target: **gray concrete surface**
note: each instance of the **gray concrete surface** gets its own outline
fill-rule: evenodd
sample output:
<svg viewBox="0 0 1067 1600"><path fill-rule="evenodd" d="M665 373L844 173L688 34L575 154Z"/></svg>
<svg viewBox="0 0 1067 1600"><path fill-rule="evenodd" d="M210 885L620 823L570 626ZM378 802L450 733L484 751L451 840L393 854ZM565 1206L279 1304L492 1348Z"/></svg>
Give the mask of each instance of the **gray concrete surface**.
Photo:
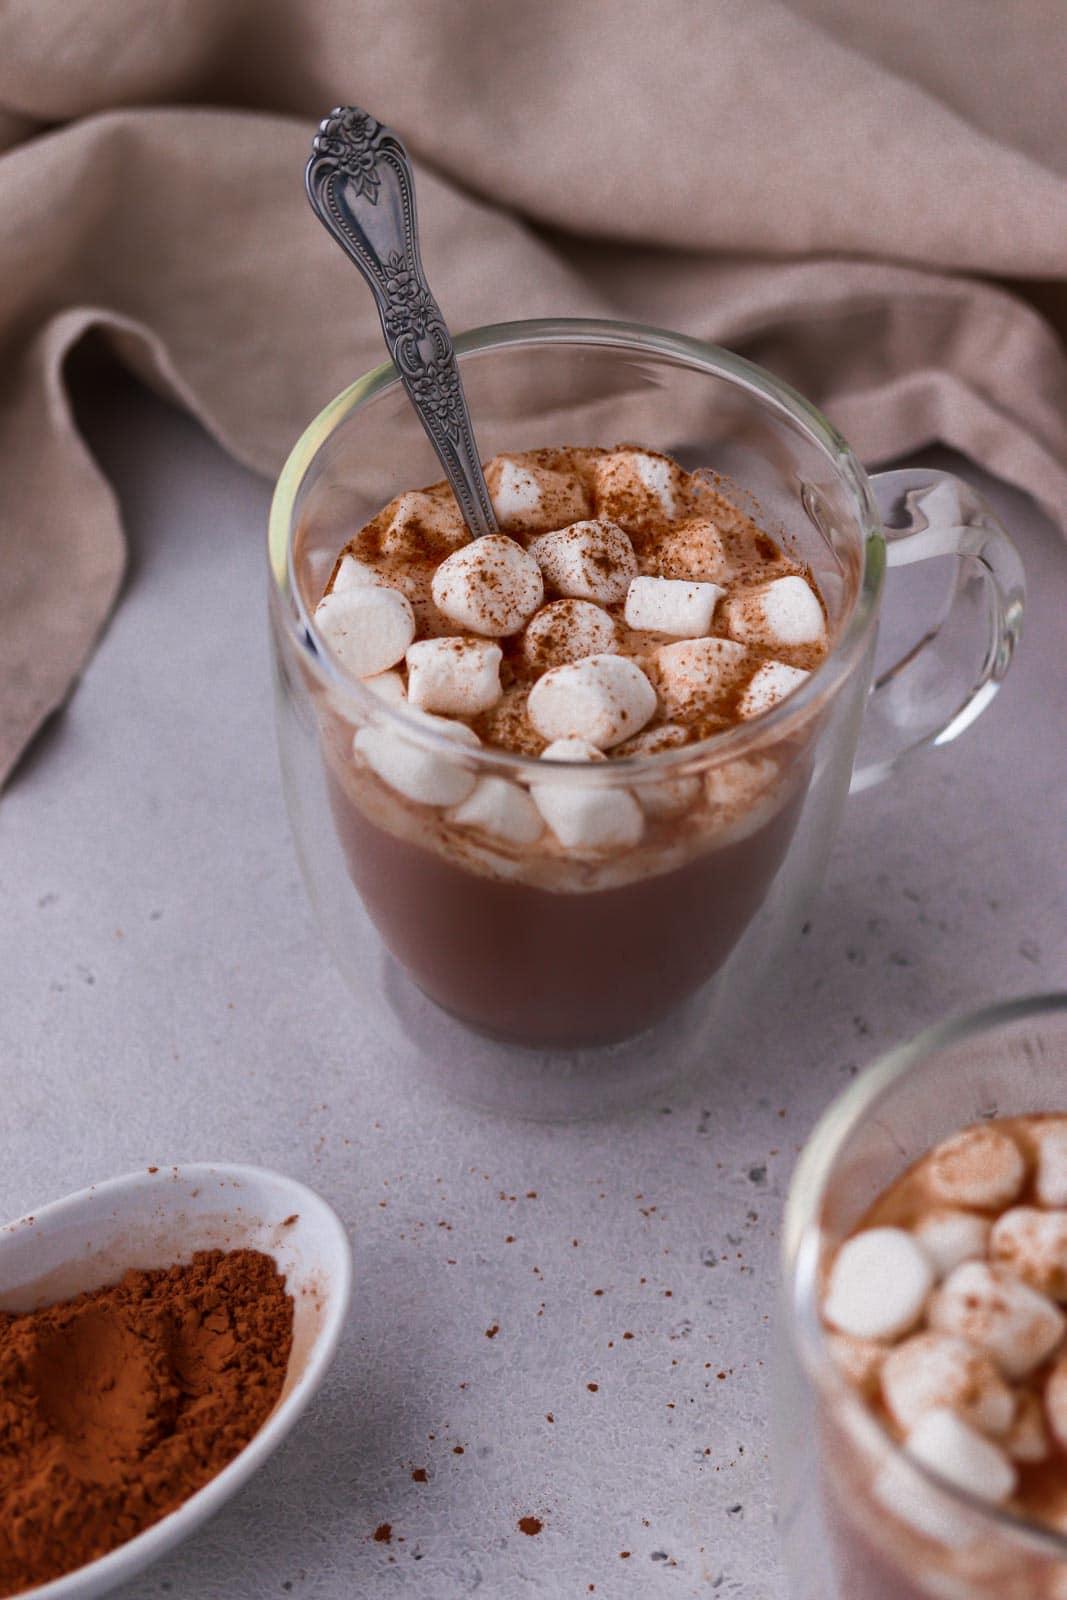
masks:
<svg viewBox="0 0 1067 1600"><path fill-rule="evenodd" d="M764 1600L786 1593L776 1562L769 1470L769 1370L779 1211L795 1153L818 1112L865 1062L943 1014L1067 981L1065 810L1067 783L1067 544L1021 495L981 479L1023 549L1031 590L1026 639L1009 685L977 728L891 785L852 800L810 932L771 983L748 1035L732 1042L729 1065L651 1106L603 1121L550 1127L472 1112L402 1072L355 1009L322 948L303 895L277 781L263 609L263 531L269 488L228 462L192 424L130 387L93 405L92 436L120 495L132 545L127 592L78 692L26 761L0 807L0 1213L11 1217L98 1178L153 1162L214 1157L271 1164L314 1185L336 1206L352 1231L357 1283L347 1338L317 1406L261 1475L207 1529L124 1593L198 1600L349 1600L356 1597L739 1595ZM518 1531L524 1515L544 1523L536 1537Z"/></svg>

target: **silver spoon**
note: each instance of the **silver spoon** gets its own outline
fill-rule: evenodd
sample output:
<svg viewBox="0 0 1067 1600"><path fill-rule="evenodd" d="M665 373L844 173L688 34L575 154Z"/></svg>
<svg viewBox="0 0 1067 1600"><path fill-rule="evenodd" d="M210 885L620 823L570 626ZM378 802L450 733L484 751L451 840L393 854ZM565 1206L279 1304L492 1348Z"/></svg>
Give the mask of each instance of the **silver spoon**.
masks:
<svg viewBox="0 0 1067 1600"><path fill-rule="evenodd" d="M305 173L307 193L316 215L361 271L375 297L387 346L405 389L440 462L471 533L476 536L498 532L449 330L425 277L419 253L413 176L407 152L397 135L359 107L337 107L321 122Z"/></svg>

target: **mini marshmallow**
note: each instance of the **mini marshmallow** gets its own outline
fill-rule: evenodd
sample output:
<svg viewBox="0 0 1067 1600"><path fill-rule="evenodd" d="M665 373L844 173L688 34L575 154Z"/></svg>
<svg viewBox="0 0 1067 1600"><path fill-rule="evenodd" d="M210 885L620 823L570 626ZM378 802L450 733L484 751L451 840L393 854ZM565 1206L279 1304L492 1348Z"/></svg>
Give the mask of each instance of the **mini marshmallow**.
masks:
<svg viewBox="0 0 1067 1600"><path fill-rule="evenodd" d="M1051 1207L1067 1207L1067 1118L1033 1123L1028 1130L1037 1157L1034 1184L1035 1197L1041 1205Z"/></svg>
<svg viewBox="0 0 1067 1600"><path fill-rule="evenodd" d="M443 489L432 492L413 491L402 494L384 509L385 526L380 536L380 548L383 554L417 557L454 550L466 545L470 536L458 504L451 490Z"/></svg>
<svg viewBox="0 0 1067 1600"><path fill-rule="evenodd" d="M351 552L345 552L331 585L331 593L342 593L348 590L361 587L388 587L388 580L373 567L352 555Z"/></svg>
<svg viewBox="0 0 1067 1600"><path fill-rule="evenodd" d="M693 715L710 708L715 699L739 676L747 657L745 647L731 640L719 638L701 638L658 647L650 659L664 707L669 716Z"/></svg>
<svg viewBox="0 0 1067 1600"><path fill-rule="evenodd" d="M1028 1391L1024 1391L1018 1395L1016 1416L1003 1442L1004 1447L1011 1458L1022 1463L1037 1463L1047 1459L1051 1448L1042 1407L1036 1395Z"/></svg>
<svg viewBox="0 0 1067 1600"><path fill-rule="evenodd" d="M503 653L497 644L479 640L449 637L428 639L412 644L406 652L408 675L408 700L424 711L457 715L471 715L491 708L501 697L500 668Z"/></svg>
<svg viewBox="0 0 1067 1600"><path fill-rule="evenodd" d="M552 602L537 612L527 625L523 639L523 653L529 665L542 670L580 660L591 655L613 652L617 648L618 630L614 619L600 607L588 601L567 598Z"/></svg>
<svg viewBox="0 0 1067 1600"><path fill-rule="evenodd" d="M355 735L353 747L382 781L401 794L418 803L441 807L458 805L469 797L476 785L476 775L437 750L424 747L402 731L384 727L366 726ZM477 735L465 724L413 710L409 715L460 746L473 749L481 747Z"/></svg>
<svg viewBox="0 0 1067 1600"><path fill-rule="evenodd" d="M479 780L469 797L449 813L450 820L462 826L478 830L510 844L521 846L533 844L543 832L544 823L530 796L518 785L502 778L489 776Z"/></svg>
<svg viewBox="0 0 1067 1600"><path fill-rule="evenodd" d="M770 757L754 756L723 763L709 769L705 776L706 796L716 824L716 836L720 843L739 840L756 832L769 820L780 803L783 792L778 765Z"/></svg>
<svg viewBox="0 0 1067 1600"><path fill-rule="evenodd" d="M891 1350L881 1366L881 1390L887 1409L902 1432L907 1434L927 1411L940 1407L951 1409L984 1434L1005 1435L1015 1415L1015 1397L986 1352L962 1338L926 1330L912 1336Z"/></svg>
<svg viewBox="0 0 1067 1600"><path fill-rule="evenodd" d="M982 1500L1000 1504L1008 1499L1015 1488L1017 1477L1015 1469L1003 1451L949 1409L938 1408L926 1412L908 1436L904 1447L907 1454L951 1485Z"/></svg>
<svg viewBox="0 0 1067 1600"><path fill-rule="evenodd" d="M535 804L557 839L565 848L579 850L599 850L630 847L637 844L643 831L643 819L640 806L628 790L617 788L588 788L557 783L533 786L532 793ZM574 737L553 741L542 753L540 759L546 762L604 762L602 753L586 741Z"/></svg>
<svg viewBox="0 0 1067 1600"><path fill-rule="evenodd" d="M604 653L552 669L535 682L528 697L527 714L536 731L549 741L567 738L581 738L600 749L607 749L638 732L657 711L656 692L642 670L630 658Z"/></svg>
<svg viewBox="0 0 1067 1600"><path fill-rule="evenodd" d="M1045 1386L1044 1400L1046 1417L1053 1436L1062 1449L1067 1450L1067 1361L1061 1358L1049 1376Z"/></svg>
<svg viewBox="0 0 1067 1600"><path fill-rule="evenodd" d="M434 602L446 617L473 632L493 638L517 633L540 606L543 596L543 580L537 562L516 542L504 535L486 535L473 540L444 560L433 574L431 589Z"/></svg>
<svg viewBox="0 0 1067 1600"><path fill-rule="evenodd" d="M872 1483L873 1496L890 1515L945 1549L962 1550L974 1543L977 1533L974 1518L954 1503L947 1491L939 1494L903 1455L890 1454ZM945 1600L966 1600L959 1590L939 1589ZM933 1580L941 1574L931 1574Z"/></svg>
<svg viewBox="0 0 1067 1600"><path fill-rule="evenodd" d="M650 571L661 577L719 583L725 582L733 572L726 554L721 534L715 524L704 518L694 518L674 525L648 545L645 552L645 562Z"/></svg>
<svg viewBox="0 0 1067 1600"><path fill-rule="evenodd" d="M698 777L668 777L665 773L662 777L632 785L631 790L647 816L658 819L678 816L690 808L699 798L702 783ZM655 755L669 749L682 748L688 741L686 730L678 725L667 723L644 731L615 748L615 756L640 757Z"/></svg>
<svg viewBox="0 0 1067 1600"><path fill-rule="evenodd" d="M678 466L668 458L641 450L616 450L596 458L592 464L598 511L602 514L623 521L638 522L653 518L674 517L677 508Z"/></svg>
<svg viewBox="0 0 1067 1600"><path fill-rule="evenodd" d="M363 678L378 674L393 666L403 657L415 634L415 620L410 601L396 589L366 585L327 594L316 607L315 620L332 652L344 667L355 676Z"/></svg>
<svg viewBox="0 0 1067 1600"><path fill-rule="evenodd" d="M878 1391L881 1368L889 1352L886 1345L874 1340L857 1338L839 1333L830 1333L827 1342L833 1359L846 1378L869 1399L874 1399Z"/></svg>
<svg viewBox="0 0 1067 1600"><path fill-rule="evenodd" d="M486 479L494 511L500 528L506 531L522 528L534 524L541 507L541 489L536 475L526 466L508 457L496 457L486 470Z"/></svg>
<svg viewBox="0 0 1067 1600"><path fill-rule="evenodd" d="M1045 1211L1038 1208L1022 1206L1005 1211L993 1224L989 1247L989 1258L1055 1301L1067 1302L1067 1211Z"/></svg>
<svg viewBox="0 0 1067 1600"><path fill-rule="evenodd" d="M642 576L631 579L627 594L624 615L627 625L636 630L653 631L684 638L696 638L708 634L717 602L727 592L721 586L711 583Z"/></svg>
<svg viewBox="0 0 1067 1600"><path fill-rule="evenodd" d="M912 1231L932 1262L939 1279L946 1277L954 1268L966 1260L979 1259L985 1256L992 1222L987 1217L951 1207L935 1207L913 1224Z"/></svg>
<svg viewBox="0 0 1067 1600"><path fill-rule="evenodd" d="M921 1316L934 1279L932 1265L912 1236L901 1228L877 1227L856 1234L840 1245L831 1268L823 1310L826 1320L837 1330L860 1338L894 1339L909 1331Z"/></svg>
<svg viewBox="0 0 1067 1600"><path fill-rule="evenodd" d="M807 671L776 661L768 661L759 666L743 692L738 703L738 711L743 719L748 720L769 710L799 687L811 675Z"/></svg>
<svg viewBox="0 0 1067 1600"><path fill-rule="evenodd" d="M406 691L403 679L397 671L389 670L362 680L364 687L372 691L377 697L390 704L401 704L407 699Z"/></svg>
<svg viewBox="0 0 1067 1600"><path fill-rule="evenodd" d="M939 1144L930 1154L926 1163L927 1181L931 1194L937 1199L953 1204L992 1209L1009 1205L1021 1189L1025 1174L1025 1163L1019 1147L1008 1134L993 1126L975 1125L965 1129Z"/></svg>
<svg viewBox="0 0 1067 1600"><path fill-rule="evenodd" d="M586 491L577 477L552 470L521 458L499 455L486 468L486 479L499 527L505 531L532 531L549 527L562 527L584 517L589 509Z"/></svg>
<svg viewBox="0 0 1067 1600"><path fill-rule="evenodd" d="M607 604L622 600L626 595L631 581L638 573L637 559L627 534L612 522L603 520L583 520L532 540L528 553L537 561L547 586L562 595Z"/></svg>
<svg viewBox="0 0 1067 1600"><path fill-rule="evenodd" d="M821 605L811 586L800 575L788 575L731 595L723 604L722 613L726 628L731 637L744 642L768 647L822 644L826 639L826 625Z"/></svg>
<svg viewBox="0 0 1067 1600"><path fill-rule="evenodd" d="M957 1267L934 1293L927 1312L930 1327L965 1338L989 1351L1008 1378L1021 1379L1050 1355L1064 1335L1067 1322L1054 1303L1002 1268L978 1261L968 1261Z"/></svg>

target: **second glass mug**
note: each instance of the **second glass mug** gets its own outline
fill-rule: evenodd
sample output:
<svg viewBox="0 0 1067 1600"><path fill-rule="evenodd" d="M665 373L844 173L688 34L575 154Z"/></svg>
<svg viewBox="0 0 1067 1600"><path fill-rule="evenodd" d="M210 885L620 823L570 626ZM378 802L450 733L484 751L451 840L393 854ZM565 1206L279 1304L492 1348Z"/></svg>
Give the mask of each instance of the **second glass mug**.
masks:
<svg viewBox="0 0 1067 1600"><path fill-rule="evenodd" d="M939 1024L869 1067L823 1114L794 1169L784 1220L774 1415L780 1538L794 1600L1067 1600L1067 1526L1041 1526L1004 1507L971 1496L929 1471L895 1441L872 1406L838 1368L819 1312L827 1264L840 1242L859 1226L875 1199L938 1142L971 1123L1062 1110L1067 1057L1067 994L1013 1000L982 1012Z"/></svg>
<svg viewBox="0 0 1067 1600"><path fill-rule="evenodd" d="M926 468L867 475L846 443L810 403L771 375L727 351L679 335L620 323L563 320L512 323L465 334L455 344L484 456L556 443L609 446L632 441L728 479L726 491L812 573L829 611L829 657L790 698L759 718L691 747L595 765L547 762L452 742L346 674L316 632L313 614L341 547L397 493L439 479L441 472L390 362L353 384L310 424L282 470L270 513L271 613L284 787L306 882L336 960L381 1036L433 1063L458 1092L538 1113L546 1075L561 1064L572 1086L591 1062L590 1088L566 1109L577 1114L602 1104L606 1077L652 1086L739 1020L755 983L803 925L847 791L881 781L913 750L951 740L985 707L1007 670L1020 627L1024 581L1016 551L984 502L960 479ZM515 849L482 837L458 862L445 849L431 808L361 781L352 739L365 728L384 728L420 758L446 757L452 768L521 784L635 792L653 815L657 798L702 784L713 822L685 852L563 858L549 876L529 870ZM955 557L954 583L941 620L870 688L885 569L939 556ZM870 754L853 770L861 724Z"/></svg>

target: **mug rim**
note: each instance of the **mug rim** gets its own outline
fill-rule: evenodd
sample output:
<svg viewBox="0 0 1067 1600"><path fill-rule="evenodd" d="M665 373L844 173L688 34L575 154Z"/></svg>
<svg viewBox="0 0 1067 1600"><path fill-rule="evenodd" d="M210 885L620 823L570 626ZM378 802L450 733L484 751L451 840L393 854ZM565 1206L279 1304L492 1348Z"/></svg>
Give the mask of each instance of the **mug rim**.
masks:
<svg viewBox="0 0 1067 1600"><path fill-rule="evenodd" d="M1004 1536L1058 1561L1067 1560L1067 1535L965 1492L912 1458L880 1423L843 1374L829 1351L827 1333L818 1311L816 1288L820 1250L820 1217L831 1172L852 1134L874 1114L887 1093L928 1059L965 1040L982 1038L1016 1023L1041 1016L1067 1016L1067 991L1048 991L1001 1002L940 1021L877 1058L822 1113L803 1146L789 1185L784 1209L780 1258L780 1314L785 1320L784 1332L808 1383L840 1412L849 1413L884 1449L887 1459Z"/></svg>
<svg viewBox="0 0 1067 1600"><path fill-rule="evenodd" d="M296 497L319 450L354 413L400 385L400 375L393 361L387 359L342 390L308 424L289 453L275 485L268 518L268 546L272 602L277 604L281 623L304 664L325 690L350 702L355 710L404 735L406 741L448 755L474 770L506 771L541 784L563 781L603 788L660 778L737 759L800 728L827 703L859 661L877 617L886 566L885 539L868 476L846 440L811 402L785 381L722 346L653 326L609 319L539 318L486 325L455 336L456 360L527 346L592 346L661 356L755 394L758 402L788 417L822 453L853 498L860 547L860 578L839 635L827 657L798 689L762 715L683 747L642 756L615 757L610 763L550 762L491 746L461 747L406 705L386 702L338 663L319 633L299 589L294 568L292 513Z"/></svg>

